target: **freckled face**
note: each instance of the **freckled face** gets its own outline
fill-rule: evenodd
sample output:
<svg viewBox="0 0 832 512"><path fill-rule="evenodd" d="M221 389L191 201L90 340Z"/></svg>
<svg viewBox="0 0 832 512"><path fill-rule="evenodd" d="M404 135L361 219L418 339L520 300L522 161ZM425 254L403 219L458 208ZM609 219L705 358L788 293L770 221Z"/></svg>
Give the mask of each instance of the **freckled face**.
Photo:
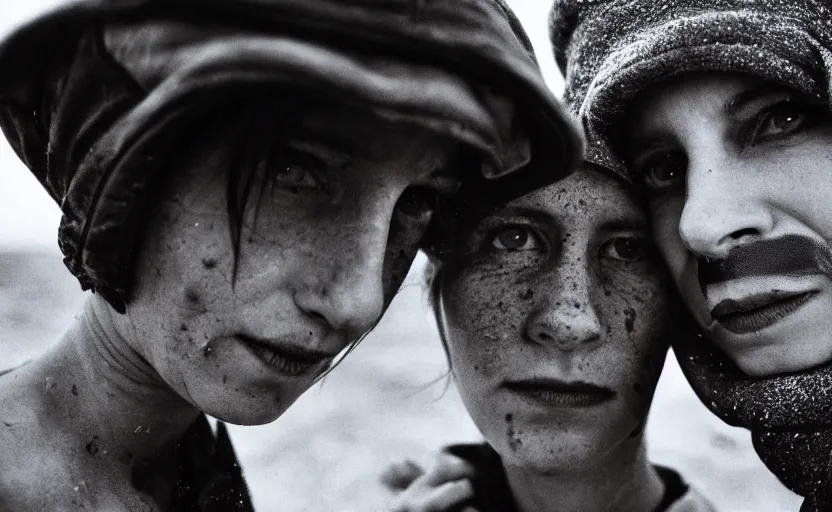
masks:
<svg viewBox="0 0 832 512"><path fill-rule="evenodd" d="M236 273L229 224L226 184L233 169L232 149L227 142L240 127L241 119L217 121L172 159L167 179L156 199L137 261L133 294L120 328L124 335L175 391L207 414L238 424L261 424L274 420L326 369L333 357L375 325L406 275L431 216L435 194L453 192L457 180L449 169L456 165L456 146L416 128L388 123L348 110L309 111L279 157L264 155L255 173L256 182L244 214Z"/></svg>
<svg viewBox="0 0 832 512"><path fill-rule="evenodd" d="M634 103L623 130L631 136L627 142L629 164L647 188L650 214L657 245L688 308L709 337L748 375L761 376L804 370L832 359L832 281L820 272L809 275L790 275L772 270L764 275L738 277L701 286L697 276L703 258L722 259L736 248L795 235L824 246L832 237L832 216L828 213L832 198L832 121L826 106L788 89L748 76L712 73L659 83Z"/></svg>
<svg viewBox="0 0 832 512"><path fill-rule="evenodd" d="M504 209L484 219L461 242L462 258L445 267L442 297L451 366L464 403L483 434L508 463L544 471L575 470L597 461L617 446L640 436L667 348L666 334L670 297L662 267L650 251L644 216L619 183L595 170L583 170L562 181L509 203ZM558 383L579 386L578 393L558 388ZM584 393L587 384L601 394Z"/></svg>

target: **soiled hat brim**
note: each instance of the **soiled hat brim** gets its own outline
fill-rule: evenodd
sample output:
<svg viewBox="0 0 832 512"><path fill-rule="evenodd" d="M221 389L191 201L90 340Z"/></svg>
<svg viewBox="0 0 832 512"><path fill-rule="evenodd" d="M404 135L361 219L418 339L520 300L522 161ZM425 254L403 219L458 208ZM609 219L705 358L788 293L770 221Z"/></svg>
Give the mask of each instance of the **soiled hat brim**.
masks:
<svg viewBox="0 0 832 512"><path fill-rule="evenodd" d="M173 136L225 98L237 97L254 88L274 90L289 88L320 94L391 120L412 123L463 142L479 152L486 163L476 181L479 187L497 187L508 179L517 193L548 184L569 173L581 152L581 138L552 95L499 9L483 9L489 2L466 0L467 10L436 7L437 20L423 24L400 7L411 4L403 0L390 0L390 6L381 9L378 2L356 1L354 8L344 10L342 2L219 0L215 2L115 0L78 2L23 27L0 46L0 124L13 147L60 205L64 213L58 239L67 265L84 287L96 289L121 311L128 289L133 246L125 241L136 240L149 178L176 140ZM142 41L154 43L152 28L181 22L184 28L155 48L143 47ZM112 43L130 30L146 31L129 44Z"/></svg>

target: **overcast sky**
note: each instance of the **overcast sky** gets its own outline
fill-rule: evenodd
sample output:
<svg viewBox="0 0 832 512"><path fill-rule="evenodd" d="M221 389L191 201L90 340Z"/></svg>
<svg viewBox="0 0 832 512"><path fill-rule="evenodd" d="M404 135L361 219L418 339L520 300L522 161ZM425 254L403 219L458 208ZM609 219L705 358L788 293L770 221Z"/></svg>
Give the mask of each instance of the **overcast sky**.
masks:
<svg viewBox="0 0 832 512"><path fill-rule="evenodd" d="M60 214L59 209L19 160L4 139L0 138L0 206L0 251L12 249L32 249L58 251L56 237ZM548 47L546 19L551 0L508 0L525 26L533 42L547 82L559 95L562 89L562 80L557 70ZM65 0L0 0L0 35L4 36L17 25L47 10L67 2Z"/></svg>

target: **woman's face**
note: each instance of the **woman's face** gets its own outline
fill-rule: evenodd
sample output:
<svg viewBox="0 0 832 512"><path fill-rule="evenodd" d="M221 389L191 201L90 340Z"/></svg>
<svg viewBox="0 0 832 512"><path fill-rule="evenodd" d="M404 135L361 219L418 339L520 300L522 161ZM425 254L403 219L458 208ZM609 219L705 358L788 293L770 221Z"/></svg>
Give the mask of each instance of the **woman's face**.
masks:
<svg viewBox="0 0 832 512"><path fill-rule="evenodd" d="M657 244L688 307L716 345L723 349L747 375L760 376L803 370L828 361L832 355L832 282L829 278L832 190L832 125L827 107L792 91L741 75L710 74L686 77L658 85L633 106L623 132L631 134L627 144L630 164L646 185Z"/></svg>
<svg viewBox="0 0 832 512"><path fill-rule="evenodd" d="M645 216L617 181L598 172L583 170L562 181L509 203L504 209L485 218L460 241L461 260L445 267L441 294L451 367L466 408L488 441L508 463L543 472L580 469L601 462L623 443L638 443L666 352L670 307L670 285L658 257L650 249Z"/></svg>
<svg viewBox="0 0 832 512"><path fill-rule="evenodd" d="M263 160L256 173L272 176L263 187L254 187L244 218L237 269L229 229L227 193L232 151L226 143L240 127L232 120L219 120L172 159L164 189L159 194L138 256L134 290L121 326L123 335L177 393L206 413L237 424L261 424L274 420L301 395L343 349L356 341L377 322L406 275L433 211L433 196L455 191L458 147L416 128L390 124L352 111L328 109L308 112L279 160Z"/></svg>

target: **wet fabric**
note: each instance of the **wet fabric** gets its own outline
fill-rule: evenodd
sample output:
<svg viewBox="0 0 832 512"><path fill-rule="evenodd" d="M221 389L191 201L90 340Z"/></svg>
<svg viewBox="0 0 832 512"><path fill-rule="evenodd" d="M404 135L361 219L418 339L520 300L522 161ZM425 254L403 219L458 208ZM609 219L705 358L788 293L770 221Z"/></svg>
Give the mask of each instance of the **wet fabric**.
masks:
<svg viewBox="0 0 832 512"><path fill-rule="evenodd" d="M78 0L19 29L0 45L0 125L13 148L63 210L58 240L67 265L85 289L93 289L123 313L130 288L130 270L151 185L179 140L201 116L237 98L257 92L314 95L367 110L383 118L411 123L456 139L480 155L483 165L471 178L480 184L522 179L522 188L535 188L568 173L580 150L580 139L542 79L526 35L502 0L457 0L451 3L406 0L225 0Z"/></svg>
<svg viewBox="0 0 832 512"><path fill-rule="evenodd" d="M460 511L470 505L480 512L517 512L499 454L488 443L453 445L446 448L446 451L471 463L477 472L473 483L475 498L458 509ZM665 486L665 493L661 502L652 512L716 512L712 505L694 489L688 486L677 472L667 467L655 466Z"/></svg>
<svg viewBox="0 0 832 512"><path fill-rule="evenodd" d="M663 79L688 72L711 71L746 73L796 90L832 106L832 6L825 0L556 0L551 17L551 34L557 60L566 77L565 103L577 115L589 138L588 158L633 181L623 161L615 153L611 137L630 100L647 87ZM686 318L684 331L673 344L683 371L702 402L726 423L750 429L756 452L769 469L790 489L806 497L802 511L832 511L832 365L799 373L763 379L750 379L722 352L697 334L693 322Z"/></svg>
<svg viewBox="0 0 832 512"><path fill-rule="evenodd" d="M249 493L225 426L222 422L218 423L216 437L205 416L201 415L199 419L189 428L176 448L181 453L180 474L172 499L171 512L249 512L254 511Z"/></svg>

